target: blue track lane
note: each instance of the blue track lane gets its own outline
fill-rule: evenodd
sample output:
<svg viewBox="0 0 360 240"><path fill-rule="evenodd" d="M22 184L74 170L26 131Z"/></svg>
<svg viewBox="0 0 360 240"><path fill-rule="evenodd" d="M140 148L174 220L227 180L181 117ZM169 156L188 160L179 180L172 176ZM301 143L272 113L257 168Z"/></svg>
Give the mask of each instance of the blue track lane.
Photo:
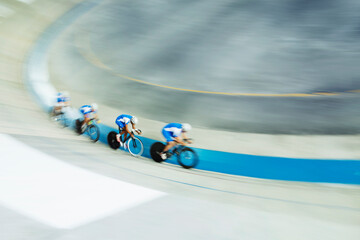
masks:
<svg viewBox="0 0 360 240"><path fill-rule="evenodd" d="M196 168L198 169L236 175L269 179L294 181L315 182L340 183L351 184L360 184L360 161L354 160L328 160L306 159L285 158L277 157L261 156L240 154L216 151L204 149L194 148L199 155L200 161ZM100 141L107 144L107 134L111 131L116 131L116 129L105 125L99 124L101 134ZM150 159L150 147L156 140L138 136L143 141L145 149L143 156ZM169 163L177 164L176 159L169 159Z"/></svg>
<svg viewBox="0 0 360 240"><path fill-rule="evenodd" d="M196 168L204 170L236 175L260 178L293 181L316 182L351 184L360 184L360 161L354 160L328 160L306 159L300 159L260 156L222 152L195 148L200 158L200 162ZM98 5L102 1L86 1L76 6L50 26L40 37L29 54L25 68L25 74L24 78L29 89L35 97L37 102L42 106L45 111L48 111L50 106L45 103L46 96L43 96L44 92L38 90L39 86L45 86L44 89L49 85L47 70L47 53L53 41L56 37L79 17ZM107 144L107 134L116 129L99 123L101 135L100 142ZM143 137L140 137L144 144L145 149L143 156L149 158L150 154L149 150L155 140ZM178 164L175 160L169 159L169 163Z"/></svg>

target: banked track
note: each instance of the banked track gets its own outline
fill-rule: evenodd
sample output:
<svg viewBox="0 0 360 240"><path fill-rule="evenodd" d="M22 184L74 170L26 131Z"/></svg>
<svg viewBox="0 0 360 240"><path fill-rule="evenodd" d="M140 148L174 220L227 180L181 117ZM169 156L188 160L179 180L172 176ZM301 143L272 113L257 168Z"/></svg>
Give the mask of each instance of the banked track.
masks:
<svg viewBox="0 0 360 240"><path fill-rule="evenodd" d="M349 239L358 239L359 235L358 227L359 219L358 190L355 186L329 185L260 180L198 171L186 171L171 165L159 165L145 159L134 159L123 154L115 154L105 147L98 144L94 145L81 138L74 136L68 131L58 129L47 121L46 115L40 113L27 97L23 89L15 84L2 83L1 92L1 101L6 117L0 115L2 131L12 135L21 141L48 154L55 156L68 163L113 178L137 184L169 193L170 196L134 209L116 213L112 216L81 227L64 231L39 224L12 212L2 206L0 208L0 217L2 229L0 235L4 239L52 239L56 240L113 238L134 239L239 239L239 235L243 239L340 239L345 237ZM24 121L18 116L28 116ZM13 123L15 128L9 128ZM8 102L12 98L12 103Z"/></svg>
<svg viewBox="0 0 360 240"><path fill-rule="evenodd" d="M248 155L242 154L228 153L203 149L196 149L200 157L200 162L197 167L198 169L245 176L272 179L296 181L341 183L360 184L360 161L355 160L297 159ZM75 7L50 26L39 39L30 53L25 73L25 77L27 84L45 111L48 111L52 103L56 91L50 82L47 64L47 54L52 43L56 37L78 18L98 5L102 1L85 1ZM116 130L101 124L101 141L107 145L106 137L109 131ZM150 145L156 140L142 137L145 146L144 157L150 157L149 152ZM174 160L169 163L176 163ZM317 169L321 169L320 173Z"/></svg>

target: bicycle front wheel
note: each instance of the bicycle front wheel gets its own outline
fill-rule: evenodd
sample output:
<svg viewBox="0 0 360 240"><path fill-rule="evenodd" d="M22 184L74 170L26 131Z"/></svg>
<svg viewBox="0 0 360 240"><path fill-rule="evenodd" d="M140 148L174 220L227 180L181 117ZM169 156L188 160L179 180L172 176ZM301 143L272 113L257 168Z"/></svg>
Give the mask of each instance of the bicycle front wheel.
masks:
<svg viewBox="0 0 360 240"><path fill-rule="evenodd" d="M139 156L141 156L144 150L144 147L142 142L139 138L135 137L134 138L130 138L127 142L127 146L130 153L132 155L136 157Z"/></svg>
<svg viewBox="0 0 360 240"><path fill-rule="evenodd" d="M61 127L63 128L66 127L66 119L63 113L53 116L51 116L50 119L55 122Z"/></svg>
<svg viewBox="0 0 360 240"><path fill-rule="evenodd" d="M87 130L91 140L94 142L97 142L99 140L100 134L99 127L95 125L91 125L87 128L89 129Z"/></svg>
<svg viewBox="0 0 360 240"><path fill-rule="evenodd" d="M198 163L199 159L198 156L195 151L191 149L186 147L187 148L182 149L178 155L178 162L183 168L188 169L195 167Z"/></svg>

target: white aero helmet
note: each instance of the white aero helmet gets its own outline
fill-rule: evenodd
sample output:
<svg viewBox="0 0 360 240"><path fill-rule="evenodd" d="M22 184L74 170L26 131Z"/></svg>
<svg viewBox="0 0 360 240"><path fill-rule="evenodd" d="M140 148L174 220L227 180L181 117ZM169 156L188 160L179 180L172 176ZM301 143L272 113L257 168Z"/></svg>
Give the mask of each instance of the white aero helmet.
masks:
<svg viewBox="0 0 360 240"><path fill-rule="evenodd" d="M137 117L133 116L131 119L131 123L136 124L138 123L138 121Z"/></svg>
<svg viewBox="0 0 360 240"><path fill-rule="evenodd" d="M96 103L92 103L91 106L94 111L97 111L98 109L98 105Z"/></svg>
<svg viewBox="0 0 360 240"><path fill-rule="evenodd" d="M185 133L186 132L190 131L192 127L191 126L190 124L186 123L182 123L182 129Z"/></svg>

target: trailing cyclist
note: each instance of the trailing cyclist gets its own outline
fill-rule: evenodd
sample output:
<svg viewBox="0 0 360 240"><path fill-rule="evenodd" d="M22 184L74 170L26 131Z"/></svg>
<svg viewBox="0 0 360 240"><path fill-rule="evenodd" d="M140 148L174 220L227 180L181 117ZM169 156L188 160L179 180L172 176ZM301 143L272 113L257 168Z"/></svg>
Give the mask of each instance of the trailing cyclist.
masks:
<svg viewBox="0 0 360 240"><path fill-rule="evenodd" d="M134 116L129 115L125 114L121 114L116 118L115 123L118 125L119 129L119 134L116 135L116 139L120 144L121 148L125 143L121 141L121 136L124 135L123 139L125 139L127 138L127 134L130 134L131 137L134 137L134 135L131 130L129 126L129 123L131 123L133 129L139 134L141 134L141 130L140 129L136 129L136 124L138 123L138 119Z"/></svg>
<svg viewBox="0 0 360 240"><path fill-rule="evenodd" d="M64 113L64 108L70 106L70 97L68 93L69 92L58 92L56 98L56 102L54 106L51 114L53 115L51 116L57 116Z"/></svg>
<svg viewBox="0 0 360 240"><path fill-rule="evenodd" d="M79 131L84 132L88 123L93 119L98 119L98 117L97 113L98 107L96 103L92 103L91 105L84 105L79 109L80 111L83 115L84 120L80 122Z"/></svg>
<svg viewBox="0 0 360 240"><path fill-rule="evenodd" d="M180 144L185 146L188 144L185 142L192 143L188 138L187 139L186 133L191 130L191 125L187 123L169 123L162 129L162 133L167 142L167 144L163 150L163 151L159 153L160 156L164 161L167 157L167 152L173 147L178 144Z"/></svg>

